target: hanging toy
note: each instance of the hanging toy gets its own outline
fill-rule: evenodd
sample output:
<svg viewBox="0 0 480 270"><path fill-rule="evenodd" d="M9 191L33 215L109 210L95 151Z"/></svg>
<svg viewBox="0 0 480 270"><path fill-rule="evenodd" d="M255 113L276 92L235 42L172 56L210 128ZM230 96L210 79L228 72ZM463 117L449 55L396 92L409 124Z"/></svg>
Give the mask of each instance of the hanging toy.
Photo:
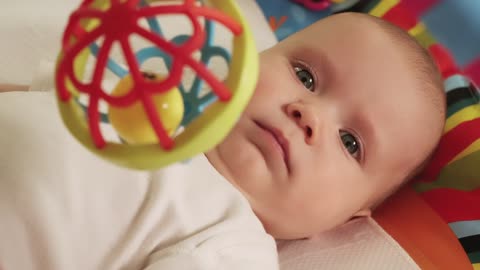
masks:
<svg viewBox="0 0 480 270"><path fill-rule="evenodd" d="M240 116L254 91L258 74L258 56L250 30L233 0L212 0L208 2L191 0L178 1L146 0L85 0L71 15L62 39L62 48L58 58L55 78L59 106L63 121L74 137L87 148L104 159L129 168L150 170L159 168L210 150L226 136ZM189 20L192 30L191 34L179 34L170 39L166 38L162 29L170 26L172 31L179 29L177 24L162 26L162 18L169 15L181 16ZM213 43L214 23L232 32L232 53ZM225 78L220 78L211 71L209 64L212 57L219 57L225 60L230 67ZM190 89L185 82L186 67L195 74ZM161 60L162 64L152 64L152 59ZM134 38L142 40L140 48Z"/></svg>

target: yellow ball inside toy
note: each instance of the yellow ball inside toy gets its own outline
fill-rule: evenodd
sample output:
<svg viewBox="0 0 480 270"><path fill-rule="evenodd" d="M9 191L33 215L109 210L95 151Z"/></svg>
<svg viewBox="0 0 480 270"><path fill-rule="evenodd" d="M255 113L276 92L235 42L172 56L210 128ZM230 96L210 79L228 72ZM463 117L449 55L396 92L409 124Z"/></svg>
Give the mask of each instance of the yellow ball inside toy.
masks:
<svg viewBox="0 0 480 270"><path fill-rule="evenodd" d="M158 139L152 127L141 100L136 102L127 107L116 107L110 106L108 110L108 116L111 124L122 139L131 144L149 144L158 143ZM174 134L183 119L184 110L183 99L179 90L175 87L167 92L153 95L153 102L157 111L164 128L170 136ZM126 94L132 89L133 83L131 75L127 75L119 81L112 93L113 96L121 96ZM151 73L143 73L144 77L150 80L162 80L164 77Z"/></svg>

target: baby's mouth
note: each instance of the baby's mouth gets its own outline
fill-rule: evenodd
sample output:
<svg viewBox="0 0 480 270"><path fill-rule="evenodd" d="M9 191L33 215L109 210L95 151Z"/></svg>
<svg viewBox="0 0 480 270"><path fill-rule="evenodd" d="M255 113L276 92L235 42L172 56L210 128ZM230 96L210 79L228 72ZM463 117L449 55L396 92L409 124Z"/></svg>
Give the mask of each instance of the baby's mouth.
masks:
<svg viewBox="0 0 480 270"><path fill-rule="evenodd" d="M289 142L283 135L281 131L277 129L263 124L257 121L254 121L256 125L265 131L269 133L270 133L282 150L282 156L287 169L288 173L290 173L289 150Z"/></svg>

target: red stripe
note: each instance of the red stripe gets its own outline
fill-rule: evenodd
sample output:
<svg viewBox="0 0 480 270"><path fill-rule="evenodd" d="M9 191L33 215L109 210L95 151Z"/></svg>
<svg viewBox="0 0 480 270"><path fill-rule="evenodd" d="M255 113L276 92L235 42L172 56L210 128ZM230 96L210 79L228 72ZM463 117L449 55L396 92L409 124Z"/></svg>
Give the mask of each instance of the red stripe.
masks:
<svg viewBox="0 0 480 270"><path fill-rule="evenodd" d="M418 22L417 18L407 9L405 7L402 1L401 2L389 10L382 18L398 26L407 31L414 27Z"/></svg>
<svg viewBox="0 0 480 270"><path fill-rule="evenodd" d="M408 9L412 14L418 18L419 17L420 17L436 4L438 4L438 0L402 0L406 9Z"/></svg>
<svg viewBox="0 0 480 270"><path fill-rule="evenodd" d="M443 167L447 165L450 161L463 151L467 147L475 141L480 138L480 117L472 120L463 122L458 125L447 133L443 135L436 152L428 165L418 179L424 182L431 182L435 180Z"/></svg>
<svg viewBox="0 0 480 270"><path fill-rule="evenodd" d="M440 188L428 191L421 194L422 198L448 223L452 222L463 221L480 220L480 188L470 191L465 191L443 188Z"/></svg>

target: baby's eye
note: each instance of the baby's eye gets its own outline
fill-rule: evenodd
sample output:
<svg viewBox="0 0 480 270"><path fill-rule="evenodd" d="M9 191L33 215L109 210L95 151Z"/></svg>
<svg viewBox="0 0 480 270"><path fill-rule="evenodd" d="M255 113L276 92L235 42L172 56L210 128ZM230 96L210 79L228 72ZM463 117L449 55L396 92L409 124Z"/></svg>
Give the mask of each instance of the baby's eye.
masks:
<svg viewBox="0 0 480 270"><path fill-rule="evenodd" d="M354 158L358 160L360 158L361 148L359 140L352 134L350 132L344 131L340 131L340 136L343 144L345 148Z"/></svg>
<svg viewBox="0 0 480 270"><path fill-rule="evenodd" d="M314 90L314 78L312 74L306 69L299 67L295 67L294 69L299 80L302 82L306 89L313 92Z"/></svg>

